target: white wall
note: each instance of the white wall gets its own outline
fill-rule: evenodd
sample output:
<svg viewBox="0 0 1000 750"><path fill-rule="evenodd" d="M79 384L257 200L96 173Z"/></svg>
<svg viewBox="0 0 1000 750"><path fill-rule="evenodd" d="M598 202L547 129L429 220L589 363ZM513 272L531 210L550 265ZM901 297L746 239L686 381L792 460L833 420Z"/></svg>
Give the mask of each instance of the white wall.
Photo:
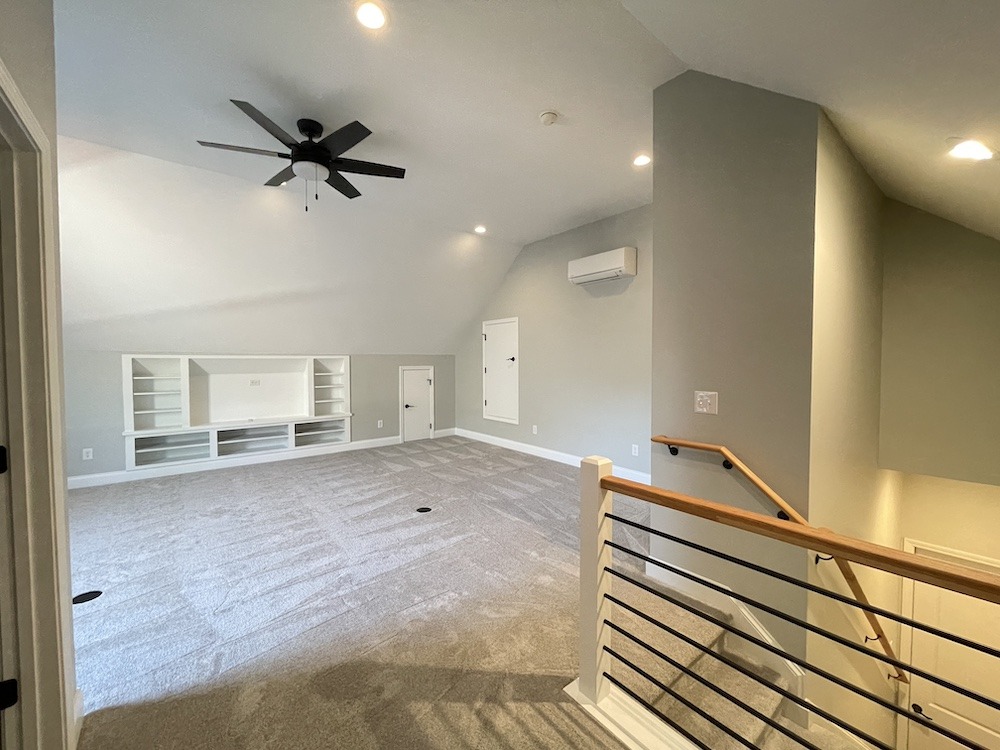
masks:
<svg viewBox="0 0 1000 750"><path fill-rule="evenodd" d="M819 109L816 105L700 73L688 72L658 88L655 93L652 432L727 445L802 513L808 512L814 223L816 180L816 145ZM718 458L683 450L675 459L661 446L651 455L654 485L772 514L776 510L719 465ZM769 564L801 578L807 574L806 553L654 507L653 522L679 533ZM750 592L796 616L806 616L806 595L654 540L653 553ZM804 632L770 619L767 624L785 647L802 655L805 651ZM712 416L693 413L694 390L719 391L719 415Z"/></svg>
<svg viewBox="0 0 1000 750"><path fill-rule="evenodd" d="M880 225L883 197L825 115L821 115L817 153L809 487L809 520L813 525L896 548L899 541L899 476L878 468L882 301L882 256ZM870 657L852 653L813 633L806 638L809 661L887 698L894 699L894 684L885 679L886 667ZM809 699L838 715L853 717L853 723L891 744L895 723L887 712L867 710L868 702L810 673L807 682ZM858 643L860 634L872 635L860 614L818 595L809 595L809 620ZM855 566L860 581L873 603L894 610L900 596L899 578ZM810 568L811 581L848 595L849 591L833 562ZM882 624L898 645L898 628L889 620Z"/></svg>
<svg viewBox="0 0 1000 750"><path fill-rule="evenodd" d="M524 247L505 278L472 323L465 328L457 346L457 422L462 428L578 456L601 454L613 460L614 464L645 473L649 471L651 229L649 207L643 207L574 229ZM520 424L511 425L482 418L482 320L519 317ZM635 278L577 286L567 280L568 261L623 246L638 248L638 270ZM631 445L639 445L639 457L631 456ZM531 433L532 425L538 425L538 435Z"/></svg>
<svg viewBox="0 0 1000 750"><path fill-rule="evenodd" d="M1000 362L1000 242L896 201L888 201L884 217L885 281L880 462L887 467L906 472L1000 485L1000 389L996 386Z"/></svg>

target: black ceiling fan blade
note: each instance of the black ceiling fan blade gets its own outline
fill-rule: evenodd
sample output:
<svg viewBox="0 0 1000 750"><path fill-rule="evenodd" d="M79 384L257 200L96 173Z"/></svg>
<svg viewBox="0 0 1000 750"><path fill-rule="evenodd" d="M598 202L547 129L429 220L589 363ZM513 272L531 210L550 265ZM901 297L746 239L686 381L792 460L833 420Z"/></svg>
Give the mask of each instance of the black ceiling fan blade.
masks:
<svg viewBox="0 0 1000 750"><path fill-rule="evenodd" d="M331 163L331 168L341 172L386 177L399 178L403 178L405 174L405 169L398 167L371 162L340 158L334 158Z"/></svg>
<svg viewBox="0 0 1000 750"><path fill-rule="evenodd" d="M328 149L334 158L355 146L370 135L371 131L357 120L326 136L319 143Z"/></svg>
<svg viewBox="0 0 1000 750"><path fill-rule="evenodd" d="M198 141L201 146L232 151L269 156L287 159L291 158L289 154L284 154L279 152L268 150L246 147L203 141Z"/></svg>
<svg viewBox="0 0 1000 750"><path fill-rule="evenodd" d="M299 145L295 139L253 106L247 102L239 100L230 100L240 109L258 124L286 146L290 148Z"/></svg>
<svg viewBox="0 0 1000 750"><path fill-rule="evenodd" d="M331 170L330 175L325 181L348 198L352 199L360 196L362 194L347 179L337 172Z"/></svg>
<svg viewBox="0 0 1000 750"><path fill-rule="evenodd" d="M290 165L278 173L264 184L267 186L279 186L287 182L295 177L295 173Z"/></svg>

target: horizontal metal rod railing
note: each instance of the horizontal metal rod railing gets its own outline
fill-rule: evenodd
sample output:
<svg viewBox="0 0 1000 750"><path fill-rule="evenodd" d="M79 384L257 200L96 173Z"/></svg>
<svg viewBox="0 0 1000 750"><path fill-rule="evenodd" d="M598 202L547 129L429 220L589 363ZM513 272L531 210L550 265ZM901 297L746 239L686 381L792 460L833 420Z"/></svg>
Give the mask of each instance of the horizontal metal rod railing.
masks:
<svg viewBox="0 0 1000 750"><path fill-rule="evenodd" d="M742 602L806 631L819 635L856 652L868 656L946 688L996 710L1000 710L1000 702L937 676L920 668L875 652L828 630L786 613L743 594L729 589L690 572L609 541L608 546L636 557L651 564ZM620 576L637 586L641 584L624 576Z"/></svg>
<svg viewBox="0 0 1000 750"><path fill-rule="evenodd" d="M620 654L610 647L606 646L604 651L671 697L734 740L750 750L757 750L751 742L717 719L700 707Z"/></svg>
<svg viewBox="0 0 1000 750"><path fill-rule="evenodd" d="M780 693L785 697L801 707L812 711L881 750L895 750L858 728L820 707L811 704L793 693L768 682L762 677L743 667L736 662L717 653L707 646L687 637L669 625L653 618L612 595L606 595L606 600L619 606L658 628L679 638L693 647L750 677L765 687ZM757 641L764 642L710 616L702 617L735 635L744 636L751 643ZM705 614L677 601L677 605L700 617ZM768 650L780 656L786 652L769 644ZM821 676L825 676L820 669Z"/></svg>
<svg viewBox="0 0 1000 750"><path fill-rule="evenodd" d="M891 702L869 691L852 684L828 671L814 665L805 660L745 632L676 598L632 578L610 567L606 567L604 572L623 580L706 621L785 659L883 707L959 744L971 750L984 750L988 749L941 726L919 713L903 709ZM663 624L611 594L606 594L605 599L627 610L656 626L666 630ZM867 742L874 744L882 750L894 750L869 735L864 736L852 727L844 727ZM983 697L957 686L951 688L974 699Z"/></svg>
<svg viewBox="0 0 1000 750"><path fill-rule="evenodd" d="M657 708L646 701L634 691L615 677L609 673L605 672L603 677L613 684L632 699L638 703L676 731L701 750L715 750L703 742L673 719Z"/></svg>
<svg viewBox="0 0 1000 750"><path fill-rule="evenodd" d="M885 618L980 652L989 656L1000 659L1000 650L985 645L870 604L864 604L852 598L751 562L743 559L644 525L614 514L607 514L607 518L672 542L795 586L855 608L866 610Z"/></svg>
<svg viewBox="0 0 1000 750"><path fill-rule="evenodd" d="M651 441L667 445L672 455L676 455L679 447L715 453L723 456L725 468L735 468L749 480L756 488L770 499L780 510L779 516L804 526L813 527L806 518L799 513L740 459L724 446L657 435ZM863 604L871 603L848 561L834 555L834 561L856 601ZM877 616L869 610L863 610L863 614L883 651L890 658L897 658L894 649ZM897 670L895 677L903 682L907 681L906 675Z"/></svg>
<svg viewBox="0 0 1000 750"><path fill-rule="evenodd" d="M624 637L705 687L732 703L778 732L786 736L808 750L821 750L817 746L794 733L775 719L764 714L752 706L713 683L699 674L689 667L685 666L665 653L647 643L610 620L606 620L607 625ZM617 655L613 651L607 649L613 655Z"/></svg>
<svg viewBox="0 0 1000 750"><path fill-rule="evenodd" d="M604 490L625 495L667 508L767 537L809 550L839 557L873 568L994 603L1000 604L1000 576L902 551L820 529L779 520L760 514L658 488L609 475L600 478L600 487Z"/></svg>

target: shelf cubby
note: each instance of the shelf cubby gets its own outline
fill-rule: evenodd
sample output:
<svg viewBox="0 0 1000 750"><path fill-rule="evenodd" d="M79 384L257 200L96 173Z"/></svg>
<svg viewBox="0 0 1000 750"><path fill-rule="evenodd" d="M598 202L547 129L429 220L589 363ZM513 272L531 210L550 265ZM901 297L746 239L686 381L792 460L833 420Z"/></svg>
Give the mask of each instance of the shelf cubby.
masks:
<svg viewBox="0 0 1000 750"><path fill-rule="evenodd" d="M346 356L158 355L136 354L122 357L127 465L130 469L259 453L278 452L313 446L317 448L350 442L350 358Z"/></svg>

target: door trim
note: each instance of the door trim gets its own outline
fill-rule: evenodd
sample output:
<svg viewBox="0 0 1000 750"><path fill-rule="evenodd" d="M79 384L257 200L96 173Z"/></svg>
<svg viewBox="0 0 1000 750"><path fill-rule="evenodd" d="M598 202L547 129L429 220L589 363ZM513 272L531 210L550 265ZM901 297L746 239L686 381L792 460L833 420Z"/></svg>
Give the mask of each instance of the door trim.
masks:
<svg viewBox="0 0 1000 750"><path fill-rule="evenodd" d="M400 427L399 434L401 443L406 442L405 430L404 399L404 371L428 371L430 381L429 408L432 425L436 423L434 398L435 388L435 384L434 367L430 365L412 365L410 366L400 366L399 371L399 420ZM429 428L429 437L434 437L434 427Z"/></svg>
<svg viewBox="0 0 1000 750"><path fill-rule="evenodd" d="M518 417L513 419L487 414L487 406L485 402L486 386L487 376L485 363L486 361L486 345L487 341L486 336L487 326L513 323L517 324L517 340L518 350L514 355L520 360L519 317L509 317L507 318L495 319L483 321L482 326L482 365L483 369L482 378L482 397L484 401L483 412L483 419L500 422L508 424L519 425L520 402L519 401L519 382L516 384L518 389ZM518 374L519 372L520 362L518 364Z"/></svg>
<svg viewBox="0 0 1000 750"><path fill-rule="evenodd" d="M50 142L4 62L0 60L0 261L3 265L4 347L12 515L16 633L4 633L4 640L14 638L20 688L20 737L23 748L75 748L79 725L74 708L76 701L70 601L69 545L65 502L59 268L57 242L54 144Z"/></svg>
<svg viewBox="0 0 1000 750"><path fill-rule="evenodd" d="M906 537L903 541L903 551L915 554L921 554L941 560L1000 574L1000 560ZM914 583L911 579L903 578L901 591L900 612L902 616L913 619L914 603ZM900 659L912 664L913 627L900 626ZM901 750L906 750L909 746L909 732L910 722L903 716L897 714L897 747ZM904 684L898 694L898 705L902 708L907 708L911 705L910 696L912 682Z"/></svg>

